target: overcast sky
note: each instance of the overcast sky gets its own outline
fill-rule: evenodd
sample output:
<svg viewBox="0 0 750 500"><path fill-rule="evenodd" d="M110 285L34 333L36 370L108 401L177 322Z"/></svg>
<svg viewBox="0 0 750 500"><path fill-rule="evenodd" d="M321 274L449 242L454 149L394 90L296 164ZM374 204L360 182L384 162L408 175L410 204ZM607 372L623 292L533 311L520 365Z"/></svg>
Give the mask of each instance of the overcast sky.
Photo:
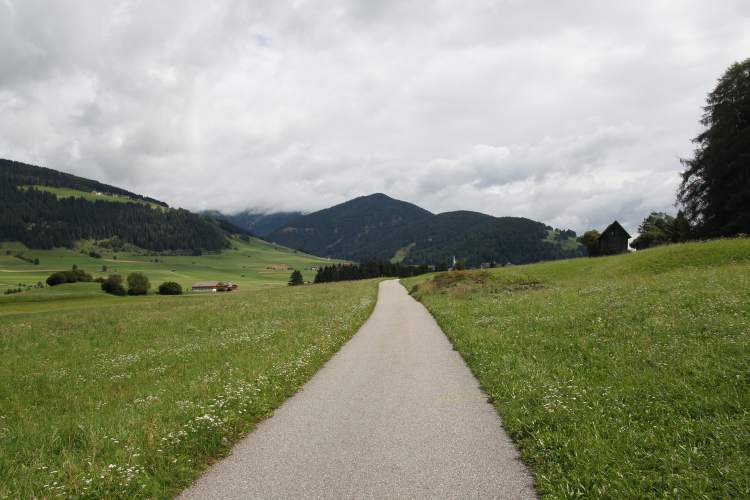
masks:
<svg viewBox="0 0 750 500"><path fill-rule="evenodd" d="M750 4L749 0L539 1L520 0L434 1L239 1L0 0L0 156L45 166L110 183L190 209L314 210L372 192L383 192L438 212L468 208L496 215L524 216L580 231L619 219L631 230L652 210L672 210L681 167L678 158L690 155L704 99L729 64L750 57Z"/></svg>

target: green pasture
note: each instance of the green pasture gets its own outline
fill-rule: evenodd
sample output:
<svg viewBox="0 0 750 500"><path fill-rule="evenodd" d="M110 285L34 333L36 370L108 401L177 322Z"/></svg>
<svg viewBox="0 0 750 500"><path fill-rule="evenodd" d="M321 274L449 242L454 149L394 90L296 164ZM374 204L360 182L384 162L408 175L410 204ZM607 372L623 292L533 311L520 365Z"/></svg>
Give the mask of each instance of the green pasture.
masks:
<svg viewBox="0 0 750 500"><path fill-rule="evenodd" d="M81 309L23 313L0 316L0 487L0 498L170 498L190 484L205 467L227 452L235 442L301 386L367 319L376 301L377 280L322 285L286 286L234 293L145 298L100 296Z"/></svg>
<svg viewBox="0 0 750 500"><path fill-rule="evenodd" d="M586 258L483 271L444 273L405 280L405 284L430 310L480 382L535 475L537 491L546 498L750 498L750 238L664 246L627 255L591 259Z"/></svg>
<svg viewBox="0 0 750 500"><path fill-rule="evenodd" d="M188 291L193 282L210 280L233 281L240 285L240 290L285 286L293 269L300 269L306 281L312 281L316 272L311 268L329 264L331 260L312 256L253 238L248 243L238 238L231 238L232 247L219 253L196 256L176 256L107 251L82 241L77 249L29 250L19 243L7 242L0 243L0 314L25 310L32 306L38 309L66 307L64 303L85 303L89 300L106 301L116 298L106 296L96 283L75 283L42 288L27 288L45 280L52 272L71 269L74 264L96 277L111 274L120 274L124 276L135 271L144 273L151 280L153 292L163 281L177 281ZM21 293L6 295L3 291L20 287L25 290ZM103 258L91 258L87 251L94 247ZM39 259L39 265L15 257L19 253L30 260Z"/></svg>
<svg viewBox="0 0 750 500"><path fill-rule="evenodd" d="M560 231L556 229L549 229L546 236L545 241L551 244L558 245L565 251L573 251L580 247L581 245L575 237L569 237L563 240L559 240L556 238L560 235Z"/></svg>
<svg viewBox="0 0 750 500"><path fill-rule="evenodd" d="M165 207L142 199L132 198L126 196L107 193L102 193L90 192L69 188L40 185L26 185L18 187L21 189L34 189L51 193L55 195L58 199L69 198L81 198L90 201L103 201L123 203L136 203L146 205L163 211Z"/></svg>

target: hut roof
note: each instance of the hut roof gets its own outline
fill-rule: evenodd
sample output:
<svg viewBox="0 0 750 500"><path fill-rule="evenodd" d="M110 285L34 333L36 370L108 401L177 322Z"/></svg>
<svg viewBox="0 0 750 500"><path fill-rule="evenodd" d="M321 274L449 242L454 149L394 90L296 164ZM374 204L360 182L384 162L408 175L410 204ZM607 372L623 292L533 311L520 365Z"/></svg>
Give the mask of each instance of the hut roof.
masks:
<svg viewBox="0 0 750 500"><path fill-rule="evenodd" d="M613 231L619 232L625 235L628 239L631 237L629 233L623 228L617 220L616 220L611 224L601 233L600 238L612 230Z"/></svg>

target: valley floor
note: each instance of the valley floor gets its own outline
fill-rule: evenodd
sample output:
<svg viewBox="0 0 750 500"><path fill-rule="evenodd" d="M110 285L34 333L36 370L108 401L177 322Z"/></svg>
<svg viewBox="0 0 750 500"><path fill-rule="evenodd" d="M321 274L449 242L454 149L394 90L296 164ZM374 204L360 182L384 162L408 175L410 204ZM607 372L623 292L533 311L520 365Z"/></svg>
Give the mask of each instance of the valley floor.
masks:
<svg viewBox="0 0 750 500"><path fill-rule="evenodd" d="M167 498L189 485L206 464L228 451L234 441L245 434L289 396L295 393L365 322L376 302L376 280L325 285L288 287L195 297L124 297L104 305L95 301L85 307L41 312L37 309L0 316L0 488L0 498L86 497L91 498Z"/></svg>
<svg viewBox="0 0 750 500"><path fill-rule="evenodd" d="M230 248L218 253L208 253L199 256L150 254L133 248L130 252L106 250L84 241L79 242L77 249L32 250L16 242L0 242L0 316L54 310L66 310L108 305L118 306L146 300L162 300L155 294L160 282L176 281L188 292L193 283L201 281L231 281L238 284L240 292L265 288L285 287L293 269L301 270L305 281L312 281L315 275L314 268L331 264L332 260L312 256L254 238L245 241L233 236ZM133 272L141 272L149 278L152 292L146 297L115 297L103 293L98 283L72 283L41 287L52 272L69 270L75 266L96 278L118 273L124 277ZM88 250L95 247L101 257L90 257ZM22 293L4 293L20 289Z"/></svg>
<svg viewBox="0 0 750 500"><path fill-rule="evenodd" d="M411 294L423 302L481 384L532 474L537 493L548 498L750 498L750 238L662 247L624 256L563 261L482 271L441 273L403 280ZM376 302L377 280L296 287L270 287L238 293L168 297L109 297L96 290L69 295L60 287L8 296L0 308L0 498L65 497L170 497L187 487L209 465L303 385L365 323ZM460 491L529 493L531 479L513 457L512 449L462 363L427 325L429 316L415 322L411 314L394 307L379 320L391 334L366 329L329 369L343 371L342 384L325 391L299 395L304 407L281 431L302 433L286 444L303 459L322 451L328 459L306 477L307 484L350 473L386 496L388 483L413 496L435 485L437 496L453 491L440 485L469 480ZM248 258L251 248L238 245L229 268ZM508 491L497 472L508 463L514 479ZM358 458L353 464L335 453L340 449ZM485 460L472 467L474 450ZM274 251L272 258L295 258ZM275 462L282 469L296 463Z"/></svg>

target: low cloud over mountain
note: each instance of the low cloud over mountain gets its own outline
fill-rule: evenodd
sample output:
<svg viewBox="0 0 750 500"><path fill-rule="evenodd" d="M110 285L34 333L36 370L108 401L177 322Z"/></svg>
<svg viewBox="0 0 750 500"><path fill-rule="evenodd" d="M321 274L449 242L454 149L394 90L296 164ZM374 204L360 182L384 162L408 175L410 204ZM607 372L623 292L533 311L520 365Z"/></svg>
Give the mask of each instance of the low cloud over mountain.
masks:
<svg viewBox="0 0 750 500"><path fill-rule="evenodd" d="M706 93L730 62L748 57L750 6L746 1L565 2L520 1L476 2L252 2L223 0L214 2L91 0L72 3L31 0L0 1L0 156L57 168L118 185L194 210L312 211L370 192L384 191L437 212L460 209L526 217L577 230L603 226L617 217L631 230L648 211L671 209L681 168L678 157L690 155Z"/></svg>

